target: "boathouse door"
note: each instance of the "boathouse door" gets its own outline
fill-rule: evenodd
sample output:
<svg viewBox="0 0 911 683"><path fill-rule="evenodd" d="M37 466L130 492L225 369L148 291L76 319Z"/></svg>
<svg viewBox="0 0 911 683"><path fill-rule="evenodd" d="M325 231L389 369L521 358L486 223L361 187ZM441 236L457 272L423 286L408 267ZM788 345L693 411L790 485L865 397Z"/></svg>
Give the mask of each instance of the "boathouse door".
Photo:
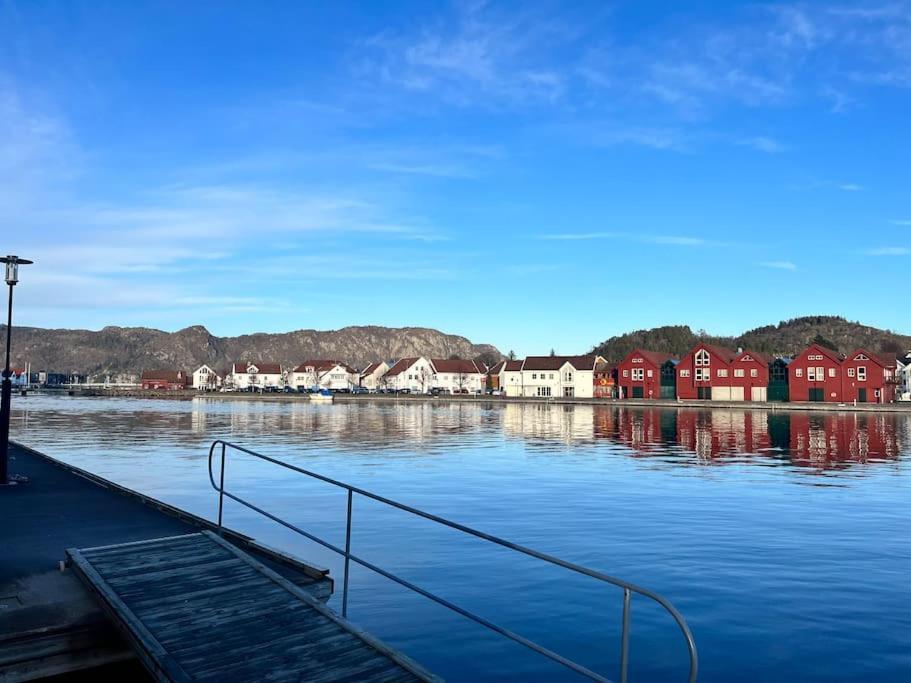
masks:
<svg viewBox="0 0 911 683"><path fill-rule="evenodd" d="M676 367L673 361L668 360L662 365L660 371L660 399L676 399Z"/></svg>
<svg viewBox="0 0 911 683"><path fill-rule="evenodd" d="M809 401L814 402L824 402L825 398L823 388L810 388L808 397Z"/></svg>
<svg viewBox="0 0 911 683"><path fill-rule="evenodd" d="M857 400L859 403L863 403L867 402L867 388L858 388L858 393Z"/></svg>

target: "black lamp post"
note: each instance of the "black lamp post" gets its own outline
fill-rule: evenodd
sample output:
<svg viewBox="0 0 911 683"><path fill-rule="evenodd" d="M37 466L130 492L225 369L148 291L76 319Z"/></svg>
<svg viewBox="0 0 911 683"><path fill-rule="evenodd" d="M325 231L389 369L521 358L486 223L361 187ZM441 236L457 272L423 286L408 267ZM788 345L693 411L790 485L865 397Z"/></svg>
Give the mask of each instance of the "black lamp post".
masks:
<svg viewBox="0 0 911 683"><path fill-rule="evenodd" d="M21 259L14 255L0 257L0 262L5 264L5 278L9 288L8 311L6 334L6 347L5 368L3 372L2 389L0 396L0 486L15 482L10 479L8 469L9 432L11 408L11 392L12 388L10 360L13 294L13 289L18 281L18 266L34 263L29 260Z"/></svg>

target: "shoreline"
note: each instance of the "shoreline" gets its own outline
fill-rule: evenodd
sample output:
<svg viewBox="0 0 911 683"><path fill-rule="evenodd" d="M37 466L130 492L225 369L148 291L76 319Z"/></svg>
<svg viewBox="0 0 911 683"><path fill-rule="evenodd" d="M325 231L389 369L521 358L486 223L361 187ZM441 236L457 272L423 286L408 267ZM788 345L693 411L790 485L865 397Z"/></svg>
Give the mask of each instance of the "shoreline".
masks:
<svg viewBox="0 0 911 683"><path fill-rule="evenodd" d="M450 403L456 402L502 404L522 404L576 406L624 406L646 408L674 408L764 410L772 412L831 412L911 413L911 402L884 404L852 404L788 402L717 401L705 400L575 398L552 397L548 398L474 395L456 395L436 396L416 394L334 394L334 403L374 402L378 403L411 402ZM115 398L131 398L165 400L188 400L201 399L231 401L309 402L309 394L287 393L270 393L258 394L242 392L161 391L88 389L74 392L72 396ZM33 390L28 394L47 395L68 395L66 391L52 390Z"/></svg>

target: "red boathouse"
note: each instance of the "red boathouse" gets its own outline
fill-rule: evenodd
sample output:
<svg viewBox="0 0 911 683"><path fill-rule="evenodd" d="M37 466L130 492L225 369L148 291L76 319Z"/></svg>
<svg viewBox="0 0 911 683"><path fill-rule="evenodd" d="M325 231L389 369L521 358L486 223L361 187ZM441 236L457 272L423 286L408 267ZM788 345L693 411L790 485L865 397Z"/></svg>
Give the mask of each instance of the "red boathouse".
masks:
<svg viewBox="0 0 911 683"><path fill-rule="evenodd" d="M837 352L817 344L813 344L793 359L789 366L789 392L791 401L834 402L843 402L842 381L842 358Z"/></svg>
<svg viewBox="0 0 911 683"><path fill-rule="evenodd" d="M644 399L676 399L676 387L675 368L677 361L668 354L637 349L627 355L618 367L618 381L621 398Z"/></svg>
<svg viewBox="0 0 911 683"><path fill-rule="evenodd" d="M844 402L873 403L892 403L895 399L896 362L894 357L871 353L863 349L857 349L848 355L842 363L843 370L842 381L842 398Z"/></svg>

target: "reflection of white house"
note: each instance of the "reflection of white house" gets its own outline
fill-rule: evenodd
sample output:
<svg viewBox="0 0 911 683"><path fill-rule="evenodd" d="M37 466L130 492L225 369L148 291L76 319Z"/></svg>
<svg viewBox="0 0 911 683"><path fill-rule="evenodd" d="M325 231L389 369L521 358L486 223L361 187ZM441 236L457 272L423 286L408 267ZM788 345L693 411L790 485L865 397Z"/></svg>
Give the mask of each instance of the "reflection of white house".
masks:
<svg viewBox="0 0 911 683"><path fill-rule="evenodd" d="M507 360L504 366L500 373L500 389L504 391L507 396L515 397L522 396L522 367L523 361L519 360Z"/></svg>
<svg viewBox="0 0 911 683"><path fill-rule="evenodd" d="M382 384L382 379L389 369L389 365L385 362L372 362L360 372L360 386L372 390L378 389Z"/></svg>
<svg viewBox="0 0 911 683"><path fill-rule="evenodd" d="M222 384L222 379L214 369L209 366L204 364L192 373L192 386L197 389L202 390L217 390Z"/></svg>
<svg viewBox="0 0 911 683"><path fill-rule="evenodd" d="M433 371L430 387L451 393L481 393L485 387L486 377L486 369L483 365L470 360L458 359L432 359L431 364Z"/></svg>
<svg viewBox="0 0 911 683"><path fill-rule="evenodd" d="M605 362L602 357L593 355L585 356L546 356L528 357L522 362L520 395L528 397L568 397L589 398L593 397L595 364Z"/></svg>
<svg viewBox="0 0 911 683"><path fill-rule="evenodd" d="M298 389L303 388L317 387L333 390L349 390L359 382L358 372L341 361L331 360L308 360L294 368L289 374L288 382L290 386Z"/></svg>
<svg viewBox="0 0 911 683"><path fill-rule="evenodd" d="M396 391L408 390L414 393L427 393L432 387L434 371L431 361L423 357L416 358L404 358L395 363L384 376L385 383L387 388Z"/></svg>
<svg viewBox="0 0 911 683"><path fill-rule="evenodd" d="M911 401L911 351L905 355L897 358L896 379L898 383L897 392L897 400L904 401Z"/></svg>
<svg viewBox="0 0 911 683"><path fill-rule="evenodd" d="M234 363L225 382L237 390L244 390L251 387L260 389L271 387L281 387L283 383L283 377L280 365L276 363Z"/></svg>

